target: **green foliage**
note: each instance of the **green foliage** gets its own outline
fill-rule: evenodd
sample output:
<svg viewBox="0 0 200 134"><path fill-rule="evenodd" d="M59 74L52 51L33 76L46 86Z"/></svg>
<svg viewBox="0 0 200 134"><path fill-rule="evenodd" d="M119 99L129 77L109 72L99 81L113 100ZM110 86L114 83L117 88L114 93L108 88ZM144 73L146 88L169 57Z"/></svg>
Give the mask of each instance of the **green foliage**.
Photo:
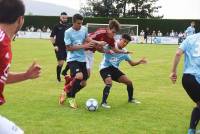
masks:
<svg viewBox="0 0 200 134"><path fill-rule="evenodd" d="M122 24L132 24L139 25L139 31L143 29L143 30L147 28L145 27L149 27L150 29L150 31L157 30L155 31L159 30L163 33L165 33L169 32L173 29L174 31L183 32L190 24L192 20L180 20L162 19L138 19L130 17L126 17L128 18L115 18ZM24 30L26 26L30 26L32 25L37 28L41 28L44 26L48 27L53 28L53 26L59 22L59 17L51 16L25 16L25 24L23 27ZM86 17L84 20L84 24L91 23L102 23L107 24L110 18L111 19L116 17ZM196 20L196 27L197 31L200 31L200 20ZM68 22L71 23L72 21L71 17L69 17Z"/></svg>
<svg viewBox="0 0 200 134"><path fill-rule="evenodd" d="M117 17L121 16L126 17L126 16L130 17L139 18L161 18L164 16L155 16L154 13L157 13L161 6L156 6L156 2L159 0L89 0L88 3L88 7L92 9L93 12L88 16L101 17L99 16L104 17L113 16ZM84 6L83 8L85 8ZM128 7L130 8L127 8Z"/></svg>

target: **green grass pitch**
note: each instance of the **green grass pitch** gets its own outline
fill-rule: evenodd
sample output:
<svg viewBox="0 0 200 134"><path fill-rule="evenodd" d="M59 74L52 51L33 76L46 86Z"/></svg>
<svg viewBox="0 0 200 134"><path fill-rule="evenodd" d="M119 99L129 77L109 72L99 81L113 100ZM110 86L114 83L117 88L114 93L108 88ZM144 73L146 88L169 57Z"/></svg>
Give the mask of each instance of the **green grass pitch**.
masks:
<svg viewBox="0 0 200 134"><path fill-rule="evenodd" d="M183 89L181 85L182 68L183 58L179 67L179 77L176 85L173 85L169 79L169 75L173 57L178 46L176 45L129 45L128 50L133 52L132 59L136 60L144 56L148 59L148 64L131 67L125 61L121 64L120 68L133 82L135 90L134 94L136 98L142 102L140 105L128 104L127 101L127 92L125 86L114 82L108 101L112 108L108 110L100 107L97 112L90 112L86 110L85 103L88 98L95 98L100 102L104 85L99 74L99 64L102 58L102 54L96 52L93 70L91 77L87 82L87 86L77 94L77 101L80 107L77 111L69 108L67 103L63 106L58 105L58 97L63 86L64 82L57 83L55 69L57 63L56 62L55 56L52 45L49 40L25 39L17 39L12 45L13 55L13 59L10 71L24 71L35 59L42 67L42 76L36 80L30 80L17 84L7 85L4 93L8 102L0 108L0 114L13 121L24 130L26 134L182 134L186 133L189 123L190 114L194 104L189 98Z"/></svg>

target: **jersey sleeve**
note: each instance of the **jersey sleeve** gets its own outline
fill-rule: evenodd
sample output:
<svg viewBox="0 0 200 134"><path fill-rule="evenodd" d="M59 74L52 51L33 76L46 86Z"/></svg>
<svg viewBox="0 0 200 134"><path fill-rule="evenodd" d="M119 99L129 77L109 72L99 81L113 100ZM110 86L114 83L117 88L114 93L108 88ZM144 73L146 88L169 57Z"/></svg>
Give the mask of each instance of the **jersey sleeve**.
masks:
<svg viewBox="0 0 200 134"><path fill-rule="evenodd" d="M68 46L72 44L72 42L70 38L70 35L68 30L65 31L64 39L65 45Z"/></svg>
<svg viewBox="0 0 200 134"><path fill-rule="evenodd" d="M129 54L125 54L125 61L131 61L132 60L130 55Z"/></svg>
<svg viewBox="0 0 200 134"><path fill-rule="evenodd" d="M184 53L188 48L189 46L189 39L187 37L181 44L179 47L179 49L183 50Z"/></svg>
<svg viewBox="0 0 200 134"><path fill-rule="evenodd" d="M51 33L50 37L54 37L56 35L57 31L57 29L55 25Z"/></svg>
<svg viewBox="0 0 200 134"><path fill-rule="evenodd" d="M0 48L1 49L0 52L0 104L1 106L4 102L5 104L5 100L3 96L3 92L4 88L8 75L8 71L10 64L8 59L6 58L8 53L4 48ZM1 47L1 42L0 45Z"/></svg>

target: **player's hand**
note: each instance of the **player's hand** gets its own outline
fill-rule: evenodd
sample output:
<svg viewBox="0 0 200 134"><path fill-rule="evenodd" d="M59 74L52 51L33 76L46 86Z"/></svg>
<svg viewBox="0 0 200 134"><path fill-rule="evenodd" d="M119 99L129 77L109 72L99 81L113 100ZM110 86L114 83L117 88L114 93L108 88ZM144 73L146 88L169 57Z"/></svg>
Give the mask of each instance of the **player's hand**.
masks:
<svg viewBox="0 0 200 134"><path fill-rule="evenodd" d="M57 53L59 49L57 46L54 46L54 49Z"/></svg>
<svg viewBox="0 0 200 134"><path fill-rule="evenodd" d="M124 53L126 54L133 54L133 52L128 51L126 52Z"/></svg>
<svg viewBox="0 0 200 134"><path fill-rule="evenodd" d="M176 72L172 72L169 77L170 77L171 80L173 84L175 84L177 79L177 75Z"/></svg>
<svg viewBox="0 0 200 134"><path fill-rule="evenodd" d="M25 77L28 79L34 79L39 77L41 72L41 66L34 61L33 63L28 69L25 74Z"/></svg>
<svg viewBox="0 0 200 134"><path fill-rule="evenodd" d="M107 54L112 54L116 53L112 50L109 50L104 52Z"/></svg>
<svg viewBox="0 0 200 134"><path fill-rule="evenodd" d="M140 59L139 62L141 64L146 64L147 62L147 61L145 57L144 57Z"/></svg>
<svg viewBox="0 0 200 134"><path fill-rule="evenodd" d="M104 41L100 41L99 43L100 47L101 45L102 47L107 45L108 44Z"/></svg>
<svg viewBox="0 0 200 134"><path fill-rule="evenodd" d="M85 50L86 49L89 49L94 47L94 42L90 42L84 45Z"/></svg>

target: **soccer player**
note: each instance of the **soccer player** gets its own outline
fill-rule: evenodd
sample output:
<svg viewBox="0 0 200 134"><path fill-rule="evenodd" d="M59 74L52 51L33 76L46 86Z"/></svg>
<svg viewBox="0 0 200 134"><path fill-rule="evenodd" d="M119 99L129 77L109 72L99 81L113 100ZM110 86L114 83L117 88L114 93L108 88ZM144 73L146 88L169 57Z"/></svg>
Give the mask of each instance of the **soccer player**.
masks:
<svg viewBox="0 0 200 134"><path fill-rule="evenodd" d="M85 53L86 53L87 68L89 76L90 76L91 71L93 63L94 55L94 54L96 50L100 52L104 52L103 47L104 46L107 44L112 48L111 51L107 51L106 53L112 52L121 53L127 53L121 50L116 48L115 45L115 41L114 37L116 34L120 29L120 23L116 20L114 19L109 21L109 24L107 28L100 28L98 29L94 32L89 34L89 37L93 40L98 41L98 44L96 45L91 49L86 49Z"/></svg>
<svg viewBox="0 0 200 134"><path fill-rule="evenodd" d="M11 43L12 40L15 34L19 31L22 26L24 22L24 16L25 8L23 2L20 0L0 0L0 105L4 104L5 103L5 99L3 95L4 88L5 84L15 83L18 82L30 79L34 79L39 77L41 69L39 65L34 62L28 69L24 72L19 73L9 72L9 68L11 63L12 58ZM0 117L0 134L22 134L24 133L22 129L21 129L12 122L5 118L1 116Z"/></svg>
<svg viewBox="0 0 200 134"><path fill-rule="evenodd" d="M88 79L88 75L86 65L85 49L92 48L94 44L90 43L83 45L83 44L87 39L88 41L88 32L86 27L82 26L83 21L83 17L79 14L75 14L73 17L73 26L67 30L65 31L65 35L64 39L67 51L67 63L69 66L71 74L72 79L73 77L73 81L74 81L70 91L67 94L68 100L70 107L76 109L77 107L77 105L75 99L76 93L80 91L80 89L81 89L86 86L86 80Z"/></svg>
<svg viewBox="0 0 200 134"><path fill-rule="evenodd" d="M189 36L195 34L195 22L193 21L192 20L191 24L185 31L186 36Z"/></svg>
<svg viewBox="0 0 200 134"><path fill-rule="evenodd" d="M65 32L70 26L67 22L68 17L66 12L62 12L60 16L60 19L59 24L55 25L50 36L51 41L54 47L55 52L58 64L57 65L57 70L56 68L57 75L57 79L59 83L61 80L60 74L61 74L62 67L66 59L67 55L66 49L64 41L64 34ZM66 66L62 73L63 75L67 75L66 74L69 68L67 64Z"/></svg>
<svg viewBox="0 0 200 134"><path fill-rule="evenodd" d="M145 58L140 59L139 61L135 61L131 60L131 57L127 54L122 54L118 53L110 54L105 53L104 56L104 57L100 65L100 74L105 84L105 87L103 91L103 95L101 104L103 108L110 108L112 107L107 104L107 99L111 88L112 86L112 82L113 80L120 83L127 85L128 97L128 102L131 103L141 103L134 98L133 97L133 85L131 80L120 70L119 69L119 64L124 60L128 62L131 66L135 66L140 64L144 64L147 62ZM115 46L118 50L119 49L126 51L126 50L124 47L131 41L131 37L127 34L123 34L119 42L116 42Z"/></svg>
<svg viewBox="0 0 200 134"><path fill-rule="evenodd" d="M170 78L175 85L177 78L177 67L180 61L182 55L184 54L185 59L184 64L184 70L182 78L182 83L183 87L189 96L196 104L196 105L192 111L191 115L190 126L188 132L188 134L195 134L195 130L200 118L200 33L189 36L189 37L186 38L180 46L176 53L173 63L171 72L170 77Z"/></svg>

